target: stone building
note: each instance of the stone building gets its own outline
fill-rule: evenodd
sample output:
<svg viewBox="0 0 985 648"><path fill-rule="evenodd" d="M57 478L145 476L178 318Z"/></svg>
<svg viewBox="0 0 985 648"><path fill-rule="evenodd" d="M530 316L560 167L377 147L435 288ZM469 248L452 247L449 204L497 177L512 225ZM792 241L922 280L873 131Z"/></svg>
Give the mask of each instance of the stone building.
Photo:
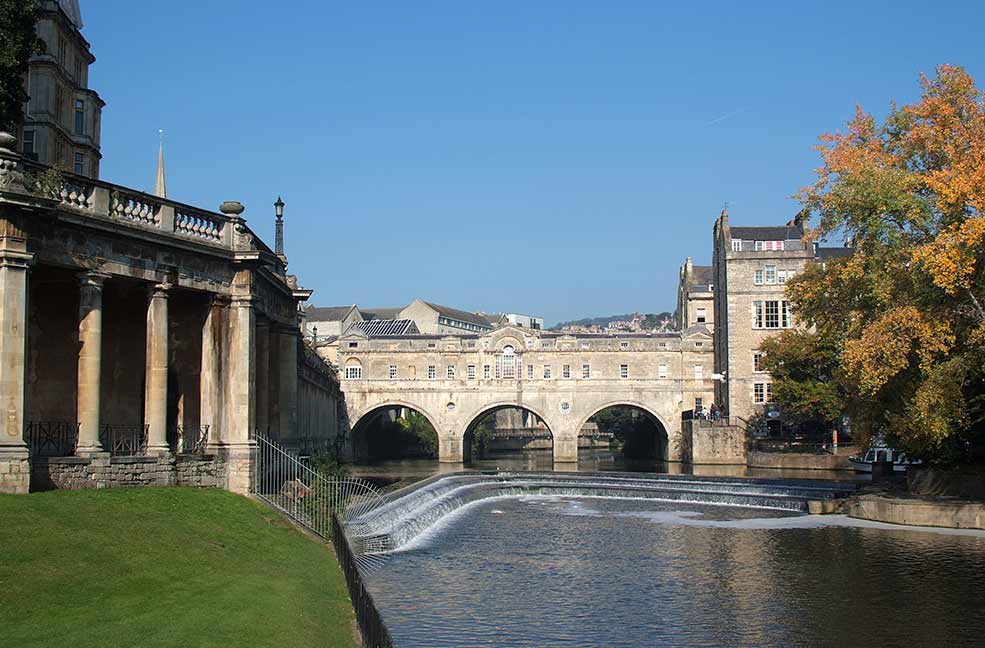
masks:
<svg viewBox="0 0 985 648"><path fill-rule="evenodd" d="M694 266L691 257L687 257L680 270L676 316L676 322L678 330L685 330L692 326L703 325L709 332L714 330L714 279L712 266Z"/></svg>
<svg viewBox="0 0 985 648"><path fill-rule="evenodd" d="M444 462L462 462L469 454L470 436L477 422L490 413L509 407L528 411L535 426L542 422L550 432L555 462L577 461L580 432L591 417L610 406L635 406L651 417L663 431L663 460L678 461L682 458L681 422L683 413L709 401L712 395L712 336L702 328L685 333L597 335L573 335L516 327L502 327L490 332L469 335L341 336L338 359L351 434L348 448L351 456L359 458L360 425L393 408L412 408L427 417L439 435L439 459Z"/></svg>
<svg viewBox="0 0 985 648"><path fill-rule="evenodd" d="M715 373L722 377L715 385L715 400L730 416L745 420L768 409L773 399L772 380L764 369L760 347L764 339L786 329L798 327L785 296L786 284L809 264L851 254L851 248L824 248L809 242L806 237L806 224L802 213L784 226L739 227L730 225L728 212L723 210L714 227L712 272L714 303L713 313L714 329Z"/></svg>
<svg viewBox="0 0 985 648"><path fill-rule="evenodd" d="M267 247L247 225L242 204L227 201L217 213L67 172L52 193L33 193L25 183L25 174L45 170L16 153L16 138L0 132L0 425L0 492L26 492L29 488L188 483L219 486L243 493L249 490L255 449L254 432L261 431L293 448L326 444L338 434L339 389L336 374L301 344L298 306L310 296L286 270L286 258Z"/></svg>
<svg viewBox="0 0 985 648"><path fill-rule="evenodd" d="M99 177L101 112L105 104L96 92L88 87L89 67L95 60L88 43L81 33L83 25L78 0L40 0L41 17L37 26L37 34L44 43L44 51L31 57L26 83L29 99L25 107L25 121L17 134L23 155L29 159L79 175L94 179Z"/></svg>

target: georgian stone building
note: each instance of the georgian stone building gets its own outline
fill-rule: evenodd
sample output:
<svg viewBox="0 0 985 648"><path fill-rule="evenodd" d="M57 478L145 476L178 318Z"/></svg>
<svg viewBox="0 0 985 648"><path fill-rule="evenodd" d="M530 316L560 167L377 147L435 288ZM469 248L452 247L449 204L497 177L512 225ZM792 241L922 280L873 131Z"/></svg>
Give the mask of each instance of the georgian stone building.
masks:
<svg viewBox="0 0 985 648"><path fill-rule="evenodd" d="M67 172L51 195L25 185L25 174L44 170L16 153L16 138L0 132L0 412L0 492L26 492L29 487L97 488L106 486L180 483L219 486L245 494L250 487L255 449L254 433L260 431L294 448L325 446L337 438L340 395L336 373L301 343L298 306L310 296L286 270L286 258L267 247L247 225L242 204L227 201L217 213Z"/></svg>
<svg viewBox="0 0 985 648"><path fill-rule="evenodd" d="M687 257L680 270L680 275L676 316L678 329L682 331L696 325L703 325L708 331L712 331L714 327L714 285L713 266L694 266L691 257Z"/></svg>
<svg viewBox="0 0 985 648"><path fill-rule="evenodd" d="M89 67L95 60L81 31L83 24L78 0L40 0L41 17L37 26L37 34L44 44L44 51L31 57L26 83L29 99L25 107L25 122L16 135L20 142L20 150L28 159L82 176L95 179L99 177L101 112L105 104L96 92L88 87Z"/></svg>

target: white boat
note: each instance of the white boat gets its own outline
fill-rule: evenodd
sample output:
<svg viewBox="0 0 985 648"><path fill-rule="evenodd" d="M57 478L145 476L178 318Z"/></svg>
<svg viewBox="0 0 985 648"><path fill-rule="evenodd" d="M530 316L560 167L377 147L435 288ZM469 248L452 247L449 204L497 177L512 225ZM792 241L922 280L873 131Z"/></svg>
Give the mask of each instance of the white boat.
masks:
<svg viewBox="0 0 985 648"><path fill-rule="evenodd" d="M869 449L862 457L857 455L849 457L849 461L857 472L871 473L873 464L886 461L892 462L894 472L899 473L905 473L909 466L922 464L922 460L918 459L911 459L903 452L895 450L886 446L877 446Z"/></svg>

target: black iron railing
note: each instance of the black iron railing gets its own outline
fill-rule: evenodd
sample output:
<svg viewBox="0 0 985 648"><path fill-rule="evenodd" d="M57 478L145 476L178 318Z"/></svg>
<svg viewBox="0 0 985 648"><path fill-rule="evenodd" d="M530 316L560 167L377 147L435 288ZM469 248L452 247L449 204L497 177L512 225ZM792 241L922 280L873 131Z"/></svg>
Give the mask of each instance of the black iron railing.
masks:
<svg viewBox="0 0 985 648"><path fill-rule="evenodd" d="M192 426L179 425L177 428L178 450L179 454L191 454L200 455L205 454L208 443L210 425Z"/></svg>
<svg viewBox="0 0 985 648"><path fill-rule="evenodd" d="M346 581L355 614L363 639L363 645L369 648L393 648L393 642L373 599L365 586L354 555L345 532L334 512L331 516L332 538L337 558Z"/></svg>
<svg viewBox="0 0 985 648"><path fill-rule="evenodd" d="M62 457L74 455L78 439L79 423L64 421L28 421L25 427L25 440L29 447L30 455L34 457Z"/></svg>
<svg viewBox="0 0 985 648"><path fill-rule="evenodd" d="M812 454L833 454L833 448L831 442L807 437L802 438L794 437L776 437L772 438L751 439L749 445L751 451L766 453L789 453Z"/></svg>
<svg viewBox="0 0 985 648"><path fill-rule="evenodd" d="M107 424L102 426L100 442L101 441L104 450L108 451L113 456L139 456L145 454L148 441L149 425L115 425Z"/></svg>

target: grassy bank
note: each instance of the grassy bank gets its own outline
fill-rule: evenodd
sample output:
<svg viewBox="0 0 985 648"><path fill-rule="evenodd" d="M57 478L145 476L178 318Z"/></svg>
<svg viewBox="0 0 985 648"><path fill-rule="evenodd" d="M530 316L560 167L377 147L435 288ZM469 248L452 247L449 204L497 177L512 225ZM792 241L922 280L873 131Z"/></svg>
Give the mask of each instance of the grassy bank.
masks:
<svg viewBox="0 0 985 648"><path fill-rule="evenodd" d="M351 634L352 614L341 573L330 549L303 536L275 514L252 501L223 491L174 488L41 493L28 496L0 496L0 644L12 646L110 646L257 647L356 646Z"/></svg>

